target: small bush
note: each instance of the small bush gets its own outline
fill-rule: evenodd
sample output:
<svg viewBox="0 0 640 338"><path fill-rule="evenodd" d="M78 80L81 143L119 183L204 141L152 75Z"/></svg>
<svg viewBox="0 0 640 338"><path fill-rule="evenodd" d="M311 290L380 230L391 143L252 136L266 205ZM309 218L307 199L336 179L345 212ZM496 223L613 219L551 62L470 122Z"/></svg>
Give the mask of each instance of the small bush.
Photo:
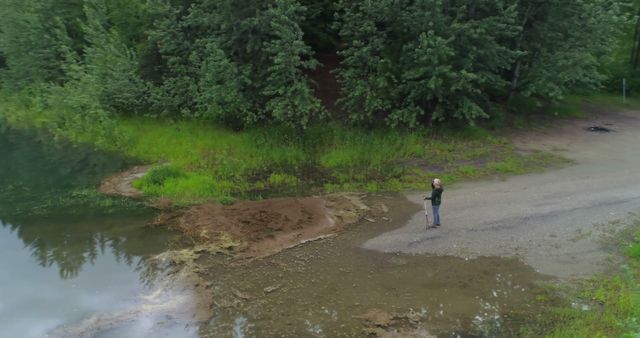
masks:
<svg viewBox="0 0 640 338"><path fill-rule="evenodd" d="M626 252L629 257L636 258L640 258L640 233L636 235L634 242L629 245L626 250Z"/></svg>
<svg viewBox="0 0 640 338"><path fill-rule="evenodd" d="M230 196L222 196L224 197L220 197L218 200L219 203L225 205L230 205L236 202L236 199Z"/></svg>
<svg viewBox="0 0 640 338"><path fill-rule="evenodd" d="M160 166L152 169L144 176L141 179L137 180L133 183L134 187L145 190L145 187L154 186L162 186L168 179L179 178L185 175L178 169L174 167L170 166Z"/></svg>

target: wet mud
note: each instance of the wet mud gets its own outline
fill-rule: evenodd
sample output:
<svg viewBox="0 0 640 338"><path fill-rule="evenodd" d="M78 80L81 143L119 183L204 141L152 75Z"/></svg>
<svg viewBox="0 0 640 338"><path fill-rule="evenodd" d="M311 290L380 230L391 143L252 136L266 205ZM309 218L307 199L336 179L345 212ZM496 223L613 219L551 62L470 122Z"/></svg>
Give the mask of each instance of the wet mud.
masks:
<svg viewBox="0 0 640 338"><path fill-rule="evenodd" d="M518 260L489 257L479 257L474 259L376 252L360 248L363 242L377 234L404 224L414 207L400 195L388 196L376 196L365 199L368 205L384 205L389 211L385 213L371 213L340 235L289 249L265 258L240 262L233 258L219 255L203 254L195 261L201 278L207 281L208 288L203 295L212 298L211 318L199 327L200 337L415 337L448 336L452 334L502 335L517 331L518 325L534 312L536 305L535 294L539 284L551 280Z"/></svg>

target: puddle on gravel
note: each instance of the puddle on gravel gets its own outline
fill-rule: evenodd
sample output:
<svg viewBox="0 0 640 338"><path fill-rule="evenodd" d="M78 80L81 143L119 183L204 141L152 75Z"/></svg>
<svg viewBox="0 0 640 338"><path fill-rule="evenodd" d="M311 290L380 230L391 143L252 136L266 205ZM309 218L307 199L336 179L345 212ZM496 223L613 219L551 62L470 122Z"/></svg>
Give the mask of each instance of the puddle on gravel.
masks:
<svg viewBox="0 0 640 338"><path fill-rule="evenodd" d="M214 304L211 321L200 326L200 337L299 337L314 336L318 337L384 336L394 333L409 337L491 335L509 335L525 317L535 309L534 293L537 283L550 279L515 259L485 258L466 260L461 258L379 253L359 248L362 241L381 231L398 226L392 222L365 222L355 226L339 237L297 247L268 258L243 264L228 265L229 261L216 257L201 258L199 264L206 267L206 277ZM372 309L389 318L387 322L367 321L366 313ZM399 207L391 206L401 223L402 211L411 214L410 207L401 207L400 198L394 198Z"/></svg>

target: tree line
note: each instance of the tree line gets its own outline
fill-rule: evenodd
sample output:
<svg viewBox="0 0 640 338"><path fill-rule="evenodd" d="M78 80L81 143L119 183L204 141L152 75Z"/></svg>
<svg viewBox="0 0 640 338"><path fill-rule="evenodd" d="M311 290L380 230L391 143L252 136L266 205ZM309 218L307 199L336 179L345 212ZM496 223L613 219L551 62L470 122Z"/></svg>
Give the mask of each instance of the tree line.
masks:
<svg viewBox="0 0 640 338"><path fill-rule="evenodd" d="M635 14L632 0L198 0L0 0L0 81L3 91L27 91L44 108L54 105L63 106L70 119L106 121L115 114L208 120L238 128L277 122L301 129L316 121L335 120L362 125L384 124L391 127L414 127L447 120L473 121L492 116L516 97L556 99L577 88L598 88L607 78L606 65L626 28L633 27L629 13ZM327 109L318 95L318 87L323 85L311 75L323 66L318 54L337 55L338 67L324 70L337 78L340 94L336 109Z"/></svg>

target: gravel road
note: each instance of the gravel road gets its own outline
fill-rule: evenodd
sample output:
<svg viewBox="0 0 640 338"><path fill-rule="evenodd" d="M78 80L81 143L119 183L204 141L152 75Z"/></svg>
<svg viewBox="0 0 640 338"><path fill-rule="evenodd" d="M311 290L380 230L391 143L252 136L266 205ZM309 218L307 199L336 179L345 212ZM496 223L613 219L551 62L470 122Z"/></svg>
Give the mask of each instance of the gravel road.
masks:
<svg viewBox="0 0 640 338"><path fill-rule="evenodd" d="M586 118L560 122L557 126L519 136L515 140L516 145L525 151L537 149L557 152L575 161L572 165L559 169L552 169L542 173L458 184L445 188L441 210L442 224L440 228L425 230L424 212L417 212L407 224L395 230L384 233L364 243L364 248L386 252L400 252L468 257L487 256L516 257L543 273L563 278L581 278L603 270L609 255L602 241L624 227L625 222L618 221L640 212L640 111L611 111ZM591 125L601 125L616 131L608 133L595 133L584 130ZM407 193L408 200L422 205L423 192Z"/></svg>

